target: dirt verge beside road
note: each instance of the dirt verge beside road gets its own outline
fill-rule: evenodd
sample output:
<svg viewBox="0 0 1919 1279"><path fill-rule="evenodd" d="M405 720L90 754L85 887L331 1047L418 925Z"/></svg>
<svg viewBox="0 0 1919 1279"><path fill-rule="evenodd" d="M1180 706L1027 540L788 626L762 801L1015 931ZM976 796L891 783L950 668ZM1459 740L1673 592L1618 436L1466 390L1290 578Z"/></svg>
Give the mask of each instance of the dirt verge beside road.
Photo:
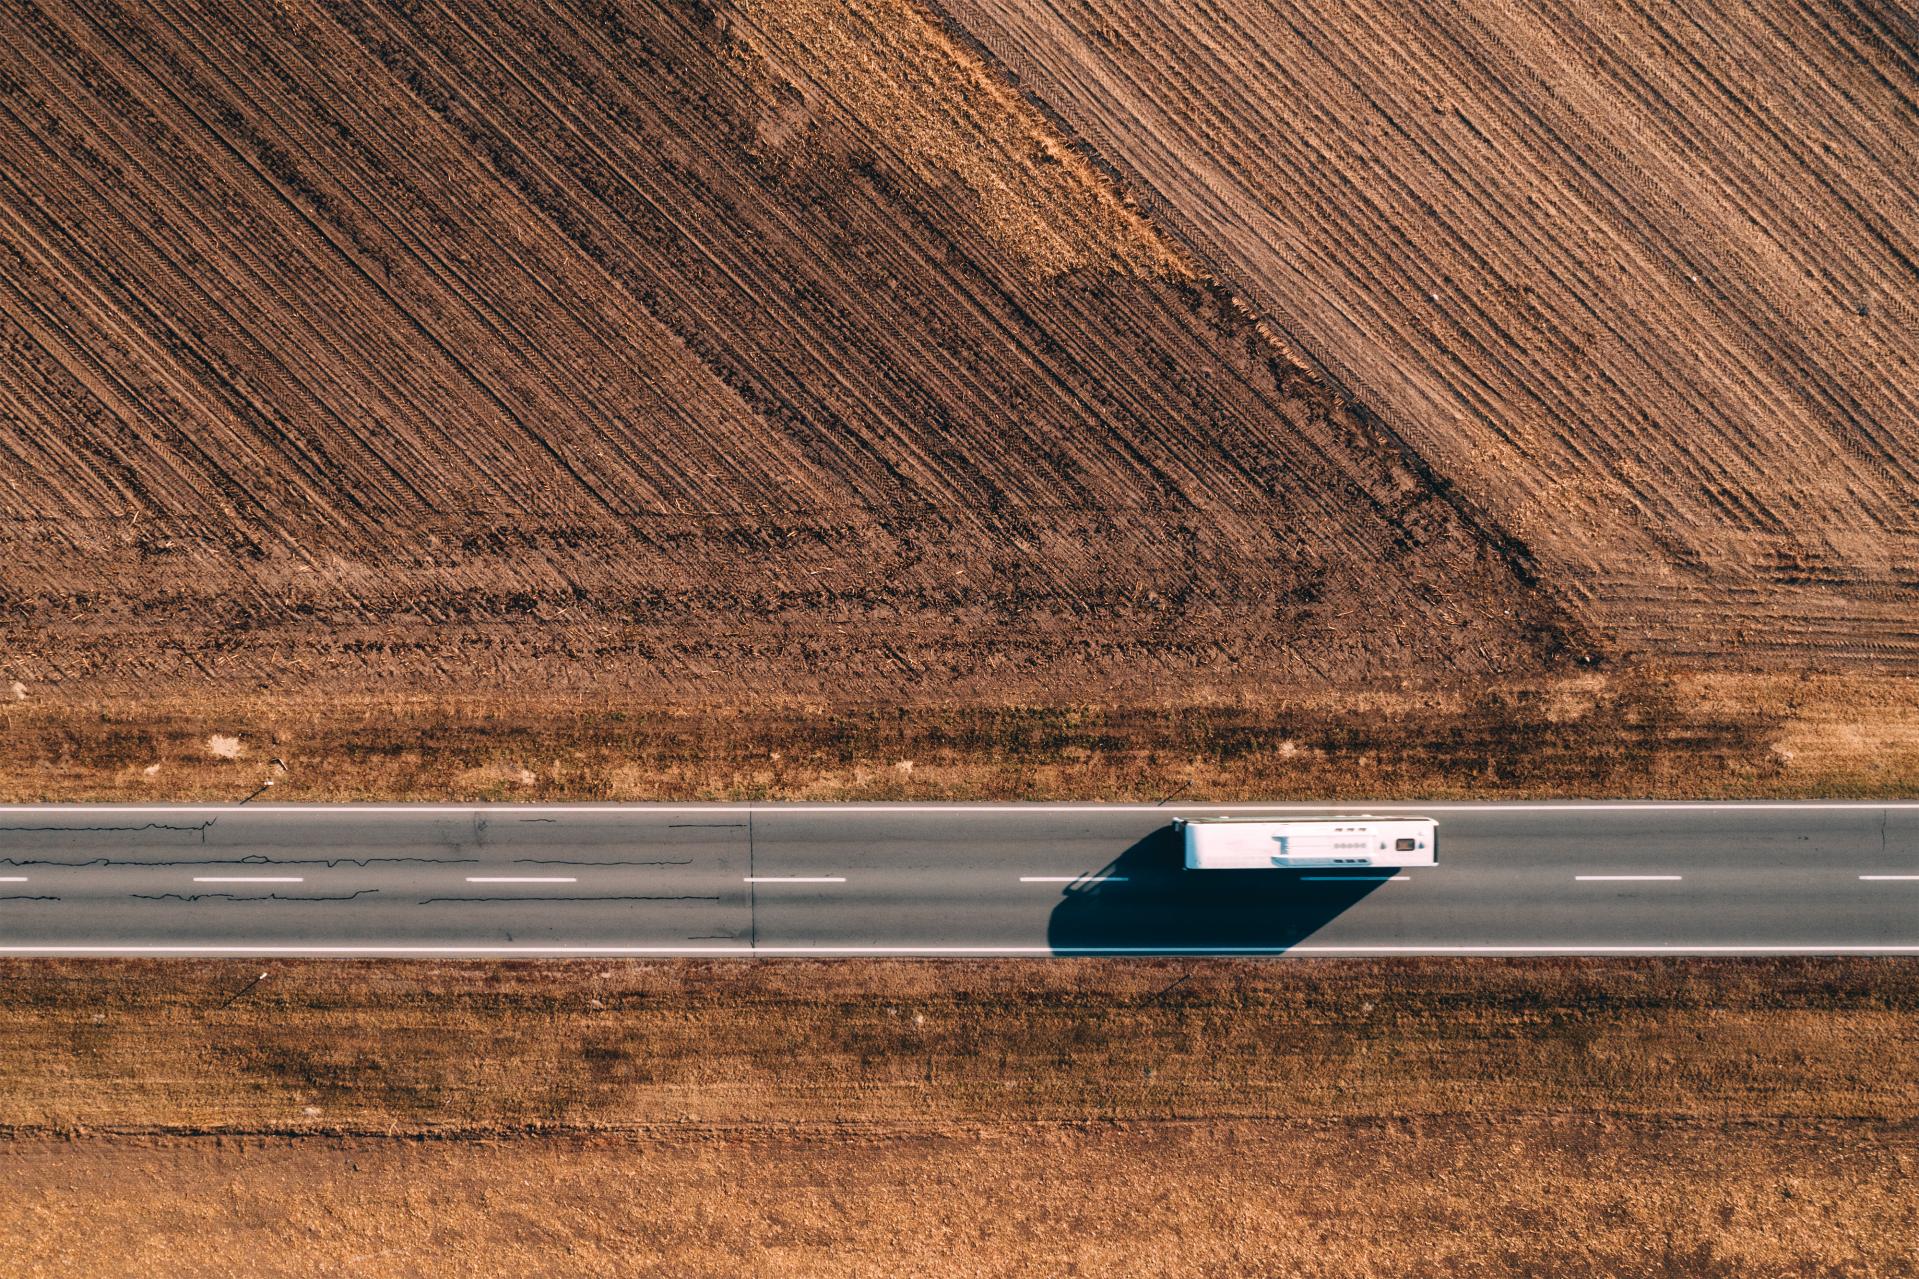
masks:
<svg viewBox="0 0 1919 1279"><path fill-rule="evenodd" d="M499 1135L539 1130L660 1132L750 1126L853 1131L1021 1122L1457 1117L1528 1114L1705 1120L1844 1119L1903 1125L1919 1119L1919 965L1897 960L1767 961L823 961L603 963L10 961L0 965L0 1127L16 1135L92 1132Z"/></svg>
<svg viewBox="0 0 1919 1279"><path fill-rule="evenodd" d="M451 801L765 799L1022 799L1155 801L1172 795L1242 801L1353 798L1901 796L1919 791L1919 687L1907 679L1640 675L1515 682L1477 695L1407 689L1333 695L1319 689L1155 703L862 706L772 698L753 704L663 704L574 691L560 696L420 694L88 696L39 685L0 707L0 801L228 802L258 792L279 801L366 800Z"/></svg>

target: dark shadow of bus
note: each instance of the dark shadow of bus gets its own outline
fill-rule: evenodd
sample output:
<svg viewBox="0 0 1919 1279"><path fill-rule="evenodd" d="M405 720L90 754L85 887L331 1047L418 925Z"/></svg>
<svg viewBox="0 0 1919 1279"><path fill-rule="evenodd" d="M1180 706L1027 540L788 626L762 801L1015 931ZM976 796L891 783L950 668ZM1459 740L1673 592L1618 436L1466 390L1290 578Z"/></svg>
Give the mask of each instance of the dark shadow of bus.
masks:
<svg viewBox="0 0 1919 1279"><path fill-rule="evenodd" d="M1229 952L1275 954L1299 945L1381 885L1393 869L1325 870L1187 871L1183 865L1183 840L1169 825L1136 842L1109 865L1067 888L1049 920L1048 945L1057 954Z"/></svg>

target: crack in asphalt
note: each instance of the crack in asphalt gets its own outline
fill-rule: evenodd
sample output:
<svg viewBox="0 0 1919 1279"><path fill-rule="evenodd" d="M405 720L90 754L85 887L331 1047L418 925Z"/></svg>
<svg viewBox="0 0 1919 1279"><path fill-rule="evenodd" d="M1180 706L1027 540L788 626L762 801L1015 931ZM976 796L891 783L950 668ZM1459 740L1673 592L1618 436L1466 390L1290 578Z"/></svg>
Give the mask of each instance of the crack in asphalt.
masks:
<svg viewBox="0 0 1919 1279"><path fill-rule="evenodd" d="M463 903L485 902L548 903L598 902L609 901L699 901L718 902L722 899L717 896L685 895L612 895L608 896L447 896L422 899L416 904Z"/></svg>
<svg viewBox="0 0 1919 1279"><path fill-rule="evenodd" d="M263 855L249 855L237 858L174 859L155 861L102 857L83 860L67 860L47 858L0 857L0 865L20 867L45 866L68 868L113 867L117 866L158 868L198 866L297 866L322 865L332 870L346 864L363 869L374 863L455 864L477 864L480 858L442 858L411 856L352 858L270 858Z"/></svg>
<svg viewBox="0 0 1919 1279"><path fill-rule="evenodd" d="M666 829L738 829L747 827L747 823L733 822L735 823L669 823Z"/></svg>
<svg viewBox="0 0 1919 1279"><path fill-rule="evenodd" d="M0 901L58 901L63 899L59 896L48 895L12 894L14 895L0 895Z"/></svg>
<svg viewBox="0 0 1919 1279"><path fill-rule="evenodd" d="M672 860L590 860L515 858L514 864L537 865L660 867L669 866L681 866L693 864L694 859Z"/></svg>
<svg viewBox="0 0 1919 1279"><path fill-rule="evenodd" d="M239 902L273 901L302 902L349 901L370 893L378 893L378 889L368 888L346 894L332 895L293 895L277 893L246 896L226 892L189 894L172 893L156 894L129 894L132 899L153 901L176 900L187 902L197 902L210 899L222 899Z"/></svg>
<svg viewBox="0 0 1919 1279"><path fill-rule="evenodd" d="M197 833L203 845L206 840L206 833L219 819L213 818L203 822L184 825L156 822L123 826L73 825L17 826L0 826L0 834L25 833L136 833L148 831L163 831L183 833Z"/></svg>

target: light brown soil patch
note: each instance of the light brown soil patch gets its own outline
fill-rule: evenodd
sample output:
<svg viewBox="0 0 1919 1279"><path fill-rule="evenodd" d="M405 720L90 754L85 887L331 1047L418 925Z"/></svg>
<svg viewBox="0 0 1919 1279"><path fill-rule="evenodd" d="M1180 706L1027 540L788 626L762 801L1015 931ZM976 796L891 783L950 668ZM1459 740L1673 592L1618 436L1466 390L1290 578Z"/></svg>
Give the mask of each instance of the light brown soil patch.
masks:
<svg viewBox="0 0 1919 1279"><path fill-rule="evenodd" d="M951 0L942 7L1124 178L1146 207L1539 558L1547 581L1626 648L1718 664L1874 666L1918 661L1919 320L1913 309L1915 54L1909 14L1894 6L1744 0L1703 9L1611 0L1585 4L1241 0L1223 6L1150 0Z"/></svg>

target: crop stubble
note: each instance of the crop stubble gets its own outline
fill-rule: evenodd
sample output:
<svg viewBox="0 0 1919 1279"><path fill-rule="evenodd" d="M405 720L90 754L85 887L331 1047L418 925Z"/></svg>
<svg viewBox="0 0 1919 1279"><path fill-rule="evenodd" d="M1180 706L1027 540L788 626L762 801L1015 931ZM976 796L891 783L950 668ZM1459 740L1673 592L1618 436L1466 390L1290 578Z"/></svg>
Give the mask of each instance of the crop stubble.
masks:
<svg viewBox="0 0 1919 1279"><path fill-rule="evenodd" d="M941 6L1061 122L1119 172L1160 224L1176 233L1538 557L1546 580L1592 625L1625 650L1714 664L1909 668L1919 655L1919 316L1913 309L1919 185L1919 59L1910 18L1879 4L1757 0L1701 7L1608 0L1438 5L1240 0L1224 5L1128 0L949 0Z"/></svg>
<svg viewBox="0 0 1919 1279"><path fill-rule="evenodd" d="M108 692L264 687L610 688L656 698L764 689L897 698L1526 671L1583 646L1509 549L1488 538L1400 450L1302 370L931 16L897 1L724 6L187 5L10 3L0 26L0 528L8 678Z"/></svg>
<svg viewBox="0 0 1919 1279"><path fill-rule="evenodd" d="M1900 960L1772 961L1192 961L393 964L219 962L11 962L0 966L0 1237L20 1274L395 1274L1008 1274L1365 1274L1790 1276L1911 1272L1917 974Z"/></svg>

